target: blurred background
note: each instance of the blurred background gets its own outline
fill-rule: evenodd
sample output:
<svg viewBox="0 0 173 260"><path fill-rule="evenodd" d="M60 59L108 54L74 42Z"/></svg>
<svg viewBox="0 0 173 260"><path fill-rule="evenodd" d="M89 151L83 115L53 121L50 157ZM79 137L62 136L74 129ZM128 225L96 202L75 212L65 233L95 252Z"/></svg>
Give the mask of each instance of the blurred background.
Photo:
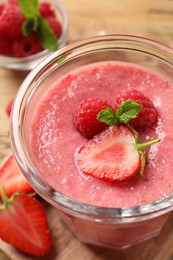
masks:
<svg viewBox="0 0 173 260"><path fill-rule="evenodd" d="M97 1L89 0L78 0L72 1L66 0L62 0L62 2L69 14L70 21L69 36L69 41L73 40L79 37L87 37L92 35L109 33L128 34L136 35L150 38L161 42L165 44L173 45L173 0L122 0L106 0Z"/></svg>

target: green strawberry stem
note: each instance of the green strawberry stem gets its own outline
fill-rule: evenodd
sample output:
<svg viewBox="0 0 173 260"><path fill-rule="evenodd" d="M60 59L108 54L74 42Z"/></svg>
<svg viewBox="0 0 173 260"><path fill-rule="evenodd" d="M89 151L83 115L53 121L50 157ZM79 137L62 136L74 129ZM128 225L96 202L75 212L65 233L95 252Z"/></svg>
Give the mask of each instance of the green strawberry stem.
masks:
<svg viewBox="0 0 173 260"><path fill-rule="evenodd" d="M144 174L143 174L146 162L146 151L138 151L140 156L141 163L140 172L139 170L140 175L144 178L146 178Z"/></svg>
<svg viewBox="0 0 173 260"><path fill-rule="evenodd" d="M136 117L142 109L142 105L141 105L137 103L132 100L128 100L121 103L119 107L115 113L111 108L104 109L98 113L97 118L100 122L103 122L108 125L114 125L125 124L133 133L135 140L136 148L140 156L141 163L140 172L141 177L145 177L143 173L144 171L146 160L146 151L143 149L145 148L161 141L159 138L151 140L147 142L143 143L139 143L139 135L137 131L130 125L130 121Z"/></svg>
<svg viewBox="0 0 173 260"><path fill-rule="evenodd" d="M145 178L145 175L143 174L146 162L146 151L144 150L143 149L147 147L157 143L161 141L158 137L158 139L149 140L151 141L143 143L138 143L136 138L135 137L136 142L136 146L139 154L140 155L141 165L140 170L139 172L141 176Z"/></svg>
<svg viewBox="0 0 173 260"><path fill-rule="evenodd" d="M128 123L129 124L126 124L127 127L131 129L134 135L137 149L138 151L142 150L147 147L157 143L161 141L161 139L159 138L150 140L150 141L143 143L139 143L138 136L139 135L137 131Z"/></svg>
<svg viewBox="0 0 173 260"><path fill-rule="evenodd" d="M136 147L138 152L140 156L141 164L140 170L139 172L141 176L145 178L145 175L143 174L146 162L146 151L144 150L143 149L147 147L157 143L161 141L161 139L157 138L158 139L153 139L147 142L143 143L139 143L139 139L138 137L139 135L137 131L128 123L125 125L132 130L135 140Z"/></svg>
<svg viewBox="0 0 173 260"><path fill-rule="evenodd" d="M5 194L5 190L3 186L0 187L0 191L2 198L1 197L2 203L2 205L0 205L0 210L5 209L8 205L8 204L13 202L15 196L19 194L19 192L14 193L11 197L7 197L6 192Z"/></svg>
<svg viewBox="0 0 173 260"><path fill-rule="evenodd" d="M2 204L0 208L1 209L5 209L7 205L9 200L7 196L6 195L4 187L0 187L1 194L2 198Z"/></svg>
<svg viewBox="0 0 173 260"><path fill-rule="evenodd" d="M147 147L157 143L161 141L160 140L159 138L151 140L149 142L141 143L137 143L137 147L138 151L139 151Z"/></svg>

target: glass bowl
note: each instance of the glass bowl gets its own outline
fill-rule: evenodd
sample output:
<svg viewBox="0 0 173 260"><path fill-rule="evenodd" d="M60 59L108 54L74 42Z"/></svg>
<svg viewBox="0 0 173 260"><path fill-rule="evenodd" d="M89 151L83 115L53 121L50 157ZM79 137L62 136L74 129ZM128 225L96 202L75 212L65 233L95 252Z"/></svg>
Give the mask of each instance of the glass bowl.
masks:
<svg viewBox="0 0 173 260"><path fill-rule="evenodd" d="M51 52L47 50L44 50L36 54L26 57L22 58L18 58L2 55L0 55L0 68L12 69L13 70L27 71L31 70L43 59L51 53ZM58 40L59 44L59 48L63 47L66 45L67 41L67 37L69 24L69 20L68 15L64 7L59 0L54 0L52 1L46 0L46 2L50 2L57 15L58 18L62 25L62 32L61 36ZM0 4L2 3L6 3L6 1L0 0Z"/></svg>
<svg viewBox="0 0 173 260"><path fill-rule="evenodd" d="M161 230L173 208L173 193L163 197L155 201L137 206L113 208L96 206L84 203L66 195L55 188L43 178L35 164L34 158L30 148L29 139L30 134L29 130L34 108L46 90L58 79L83 65L89 64L102 61L116 61L136 64L150 69L166 77L169 81L173 81L172 71L173 69L173 49L148 39L134 36L124 35L106 35L102 36L93 37L70 44L50 55L39 64L25 79L19 90L15 100L11 118L11 122L10 133L12 150L22 172L28 181L39 195L56 208L58 212L69 227L79 239L83 242L91 244L119 249L125 248L157 235ZM68 154L68 146L66 149Z"/></svg>

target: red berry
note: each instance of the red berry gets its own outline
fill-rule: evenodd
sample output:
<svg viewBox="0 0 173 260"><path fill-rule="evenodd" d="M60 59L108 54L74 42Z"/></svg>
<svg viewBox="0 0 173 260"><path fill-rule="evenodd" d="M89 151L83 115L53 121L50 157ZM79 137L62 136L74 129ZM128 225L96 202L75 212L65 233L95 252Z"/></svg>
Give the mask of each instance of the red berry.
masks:
<svg viewBox="0 0 173 260"><path fill-rule="evenodd" d="M3 26L9 38L13 40L13 39L17 39L23 36L21 27L22 27L23 22L26 20L20 9L17 5L11 4L5 6L0 17L0 26Z"/></svg>
<svg viewBox="0 0 173 260"><path fill-rule="evenodd" d="M45 214L44 209L40 202L34 198L30 196L22 194L15 194L13 197L7 198L4 193L5 203L0 206L0 238L18 249L24 252L33 256L41 256L48 253L51 247L51 241L47 219Z"/></svg>
<svg viewBox="0 0 173 260"><path fill-rule="evenodd" d="M33 192L33 190L20 171L18 166L13 156L11 154L10 156L6 158L4 162L2 164L0 170L0 187L4 187L7 196L11 196L14 193L18 191L23 192Z"/></svg>
<svg viewBox="0 0 173 260"><path fill-rule="evenodd" d="M6 108L6 112L9 117L10 117L11 112L13 103L14 102L14 98L13 97L7 105Z"/></svg>
<svg viewBox="0 0 173 260"><path fill-rule="evenodd" d="M13 56L18 57L26 57L37 53L43 50L43 49L40 44L37 38L34 34L32 34L19 40L14 42L13 46L12 47Z"/></svg>
<svg viewBox="0 0 173 260"><path fill-rule="evenodd" d="M18 5L18 0L8 0L8 3L11 4Z"/></svg>
<svg viewBox="0 0 173 260"><path fill-rule="evenodd" d="M143 95L140 91L132 89L128 89L128 90L121 92L117 97L115 101L115 110L117 110L122 101L132 100L139 104L140 104L143 106L140 112L136 118L131 120L130 123L137 131L143 131L148 128L149 128L157 121L158 115L157 111L152 101L147 97Z"/></svg>
<svg viewBox="0 0 173 260"><path fill-rule="evenodd" d="M85 136L85 137L90 139L91 138L95 135L99 133L105 129L107 125L97 120L97 116L100 111L109 107L108 103L104 101L102 101L98 98L89 98L89 99L82 101L78 106L75 113L74 123L77 130Z"/></svg>
<svg viewBox="0 0 173 260"><path fill-rule="evenodd" d="M52 17L48 17L47 20L50 26L54 32L57 38L59 38L61 36L62 32L62 27L60 23L56 18Z"/></svg>
<svg viewBox="0 0 173 260"><path fill-rule="evenodd" d="M44 18L53 17L54 17L55 19L56 15L54 11L51 7L51 4L47 2L41 2L39 6L39 10L41 14Z"/></svg>
<svg viewBox="0 0 173 260"><path fill-rule="evenodd" d="M77 150L75 154L75 159L79 172L107 181L112 182L118 182L128 180L138 172L141 166L141 161L139 153L136 147L136 142L133 134L130 128L129 128L124 125L117 126L111 126L101 133L97 135L91 140L90 140Z"/></svg>
<svg viewBox="0 0 173 260"><path fill-rule="evenodd" d="M11 56L11 52L12 52L11 48L11 44L9 39L5 32L5 31L1 25L0 30L0 40L1 38L0 43L0 55L6 55Z"/></svg>
<svg viewBox="0 0 173 260"><path fill-rule="evenodd" d="M5 4L0 4L0 16L5 6Z"/></svg>

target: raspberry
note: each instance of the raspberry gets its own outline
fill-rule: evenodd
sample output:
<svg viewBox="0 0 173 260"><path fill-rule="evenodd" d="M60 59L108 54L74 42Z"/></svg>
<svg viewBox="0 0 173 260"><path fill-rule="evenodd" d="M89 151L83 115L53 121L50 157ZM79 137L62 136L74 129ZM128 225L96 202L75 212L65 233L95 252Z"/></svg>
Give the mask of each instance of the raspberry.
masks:
<svg viewBox="0 0 173 260"><path fill-rule="evenodd" d="M2 39L4 40L0 40L0 55L6 55L10 56L11 54L11 44L9 40L2 27L0 27L0 39Z"/></svg>
<svg viewBox="0 0 173 260"><path fill-rule="evenodd" d="M41 14L44 18L53 17L55 18L56 16L54 11L51 7L50 3L46 2L41 2L39 6L39 10Z"/></svg>
<svg viewBox="0 0 173 260"><path fill-rule="evenodd" d="M57 19L52 17L48 17L47 20L50 26L54 32L57 38L59 38L61 35L62 31L62 27L60 23Z"/></svg>
<svg viewBox="0 0 173 260"><path fill-rule="evenodd" d="M137 131L143 131L146 129L151 127L156 121L158 117L158 114L156 109L154 106L153 102L147 97L143 95L140 91L132 89L127 89L129 90L124 91L117 96L115 103L115 110L117 110L122 101L132 100L139 104L140 104L143 106L140 112L136 118L131 120L130 123Z"/></svg>
<svg viewBox="0 0 173 260"><path fill-rule="evenodd" d="M109 107L108 103L104 101L102 101L98 98L90 98L86 100L81 102L78 106L75 113L74 122L76 129L81 133L87 138L90 139L95 135L99 133L105 129L106 128L106 124L101 122L97 120L97 116L100 111Z"/></svg>
<svg viewBox="0 0 173 260"><path fill-rule="evenodd" d="M5 4L0 4L0 16L5 6Z"/></svg>
<svg viewBox="0 0 173 260"><path fill-rule="evenodd" d="M19 40L14 42L13 46L12 47L13 55L16 57L26 57L37 53L43 50L38 40L34 34L32 34Z"/></svg>
<svg viewBox="0 0 173 260"><path fill-rule="evenodd" d="M11 4L18 5L18 0L8 0L8 3Z"/></svg>
<svg viewBox="0 0 173 260"><path fill-rule="evenodd" d="M0 25L4 27L6 32L10 39L15 39L19 38L23 36L22 33L21 27L24 21L25 21L25 17L24 16L21 12L19 7L18 6L13 4L10 4L5 6L0 17Z"/></svg>

